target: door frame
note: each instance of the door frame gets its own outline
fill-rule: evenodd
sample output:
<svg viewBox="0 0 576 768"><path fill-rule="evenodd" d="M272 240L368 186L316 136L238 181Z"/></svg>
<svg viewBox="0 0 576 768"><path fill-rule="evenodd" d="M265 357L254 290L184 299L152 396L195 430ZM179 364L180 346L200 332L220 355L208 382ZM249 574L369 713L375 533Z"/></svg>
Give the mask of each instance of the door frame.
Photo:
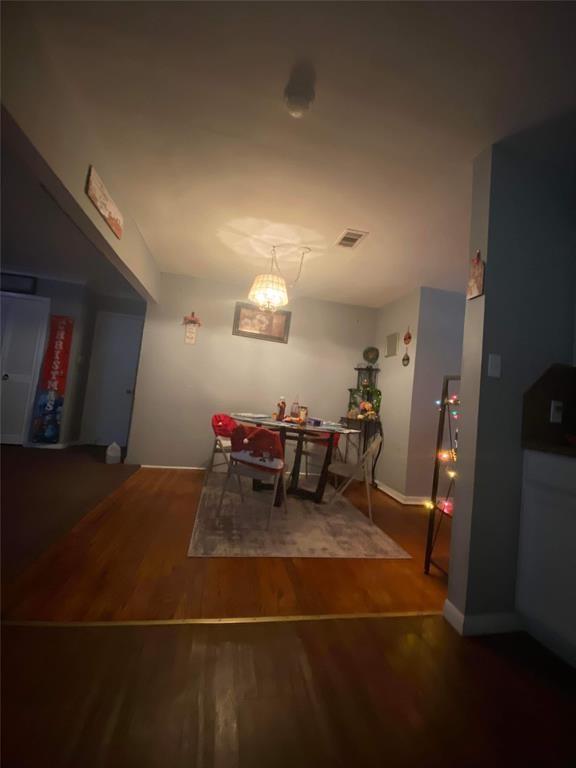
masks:
<svg viewBox="0 0 576 768"><path fill-rule="evenodd" d="M15 443L2 443L27 446L29 443L31 423L33 409L38 389L38 383L46 349L51 311L51 298L29 294L25 294L1 291L0 294L0 301L3 301L5 297L22 301L33 301L44 304L46 308L44 326L39 335L34 355L32 377L25 410L24 423L24 428L20 440ZM2 342L0 352L3 358L4 348L4 334L2 334Z"/></svg>

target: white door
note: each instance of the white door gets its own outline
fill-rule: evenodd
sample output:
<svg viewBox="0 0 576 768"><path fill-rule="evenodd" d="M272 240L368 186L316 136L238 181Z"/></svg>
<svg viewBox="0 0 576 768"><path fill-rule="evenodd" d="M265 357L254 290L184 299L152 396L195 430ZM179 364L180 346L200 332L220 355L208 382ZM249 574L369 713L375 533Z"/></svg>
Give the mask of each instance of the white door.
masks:
<svg viewBox="0 0 576 768"><path fill-rule="evenodd" d="M41 297L5 293L0 296L1 311L1 443L21 444L27 441L32 409L45 347L51 300Z"/></svg>
<svg viewBox="0 0 576 768"><path fill-rule="evenodd" d="M115 442L122 446L127 445L143 326L144 317L106 312L98 312L96 320L90 365L83 414L82 437L83 442L97 445L108 445Z"/></svg>

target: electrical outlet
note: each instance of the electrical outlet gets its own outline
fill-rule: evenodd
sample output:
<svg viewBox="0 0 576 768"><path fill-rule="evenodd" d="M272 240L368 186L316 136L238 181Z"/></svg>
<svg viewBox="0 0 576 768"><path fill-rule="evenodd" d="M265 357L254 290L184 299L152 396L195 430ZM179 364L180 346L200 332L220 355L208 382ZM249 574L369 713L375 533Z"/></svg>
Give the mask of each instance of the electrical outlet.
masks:
<svg viewBox="0 0 576 768"><path fill-rule="evenodd" d="M563 402L556 400L551 400L550 405L550 423L562 423L563 411Z"/></svg>

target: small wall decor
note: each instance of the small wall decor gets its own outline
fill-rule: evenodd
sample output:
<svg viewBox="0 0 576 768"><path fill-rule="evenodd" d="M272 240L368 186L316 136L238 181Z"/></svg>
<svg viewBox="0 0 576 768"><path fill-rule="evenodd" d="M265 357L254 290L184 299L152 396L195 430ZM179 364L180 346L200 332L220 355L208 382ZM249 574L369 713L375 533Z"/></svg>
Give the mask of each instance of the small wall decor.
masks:
<svg viewBox="0 0 576 768"><path fill-rule="evenodd" d="M410 357L408 353L408 346L412 339L412 335L409 326L403 337L403 341L406 348L404 356L402 358L402 364L405 368L410 364Z"/></svg>
<svg viewBox="0 0 576 768"><path fill-rule="evenodd" d="M374 347L367 347L363 352L363 359L370 365L375 365L379 358L379 352L378 348Z"/></svg>
<svg viewBox="0 0 576 768"><path fill-rule="evenodd" d="M484 294L484 284L485 264L482 259L480 250L477 250L476 255L471 259L469 277L467 287L467 301L478 297Z"/></svg>
<svg viewBox="0 0 576 768"><path fill-rule="evenodd" d="M195 315L194 311L189 314L184 316L182 323L185 327L185 343L190 344L195 344L196 342L197 330L202 324L199 318Z"/></svg>
<svg viewBox="0 0 576 768"><path fill-rule="evenodd" d="M257 339L283 343L287 343L289 334L291 312L284 310L269 311L260 309L252 304L237 301L234 316L232 334Z"/></svg>
<svg viewBox="0 0 576 768"><path fill-rule="evenodd" d="M92 165L89 169L86 187L86 193L117 238L121 239L123 232L123 216L115 203L109 194L102 180Z"/></svg>

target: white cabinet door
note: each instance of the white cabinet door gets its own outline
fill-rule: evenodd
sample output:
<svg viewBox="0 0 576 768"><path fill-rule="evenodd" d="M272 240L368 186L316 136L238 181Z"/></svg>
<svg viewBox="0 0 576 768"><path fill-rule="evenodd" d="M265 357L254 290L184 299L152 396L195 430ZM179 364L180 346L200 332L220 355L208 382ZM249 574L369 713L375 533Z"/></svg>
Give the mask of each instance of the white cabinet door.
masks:
<svg viewBox="0 0 576 768"><path fill-rule="evenodd" d="M1 316L1 443L21 444L27 440L31 415L46 339L50 306L49 298L11 294L2 294L0 298Z"/></svg>
<svg viewBox="0 0 576 768"><path fill-rule="evenodd" d="M144 320L144 317L104 312L99 312L97 316L84 406L82 432L83 442L98 445L108 445L115 442L122 446L127 445Z"/></svg>

